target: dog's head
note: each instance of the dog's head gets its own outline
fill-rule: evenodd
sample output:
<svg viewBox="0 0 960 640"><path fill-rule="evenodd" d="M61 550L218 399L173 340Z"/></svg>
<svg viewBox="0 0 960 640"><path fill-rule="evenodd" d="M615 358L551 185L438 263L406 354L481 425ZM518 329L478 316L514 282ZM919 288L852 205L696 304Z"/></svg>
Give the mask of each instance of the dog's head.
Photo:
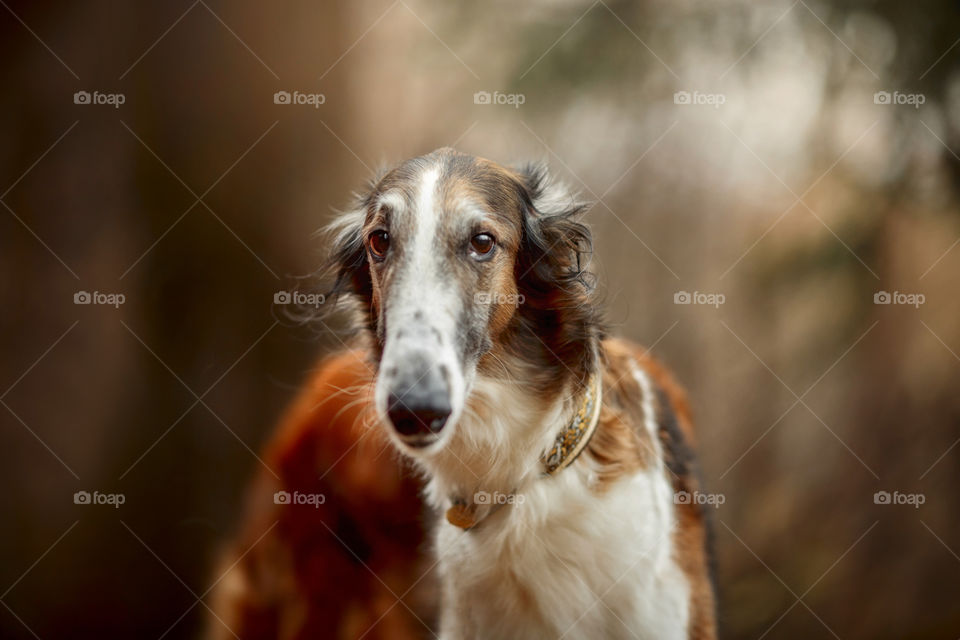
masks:
<svg viewBox="0 0 960 640"><path fill-rule="evenodd" d="M355 207L335 222L331 267L334 273L333 296L347 294L355 299L373 343L378 367L374 397L376 408L398 442L410 452L428 452L440 448L458 424L477 374L506 375L509 361L529 365L525 383L540 384L545 393L572 372L583 372L594 363L595 318L588 298L591 287L585 265L592 244L588 229L573 218L586 208L552 180L540 165L515 170L449 149L443 149L409 160L374 179Z"/></svg>

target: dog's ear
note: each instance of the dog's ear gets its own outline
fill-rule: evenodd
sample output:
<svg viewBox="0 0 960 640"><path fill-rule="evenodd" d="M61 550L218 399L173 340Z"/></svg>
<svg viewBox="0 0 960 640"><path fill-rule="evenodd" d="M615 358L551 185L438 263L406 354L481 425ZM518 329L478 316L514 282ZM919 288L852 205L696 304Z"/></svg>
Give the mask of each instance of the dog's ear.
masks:
<svg viewBox="0 0 960 640"><path fill-rule="evenodd" d="M328 239L329 247L323 271L328 280L327 300L334 303L342 297L352 295L368 300L372 291L372 286L362 232L366 214L366 197L357 197L354 206L348 211L341 213L327 228L324 235Z"/></svg>
<svg viewBox="0 0 960 640"><path fill-rule="evenodd" d="M523 238L517 262L517 284L535 297L547 298L549 303L562 306L581 304L594 288L595 282L589 266L592 255L592 236L589 228L577 219L589 208L590 204L579 200L566 186L552 179L544 164L528 164L518 170L521 192L523 227Z"/></svg>
<svg viewBox="0 0 960 640"><path fill-rule="evenodd" d="M590 372L596 370L598 354L597 342L604 334L601 310L594 298L595 280L589 268L592 255L592 238L589 228L578 219L590 207L562 184L552 179L544 165L528 165L518 170L521 192L523 236L516 261L515 274L518 289L525 301L517 308L520 322L527 330L536 332L538 341L546 347L545 361L553 363L553 370L562 376L571 370L583 384Z"/></svg>

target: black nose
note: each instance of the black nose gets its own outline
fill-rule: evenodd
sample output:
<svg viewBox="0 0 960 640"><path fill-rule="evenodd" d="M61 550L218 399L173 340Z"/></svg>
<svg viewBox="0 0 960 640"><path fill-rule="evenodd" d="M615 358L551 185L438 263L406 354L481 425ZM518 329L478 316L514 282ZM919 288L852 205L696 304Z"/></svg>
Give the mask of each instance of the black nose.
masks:
<svg viewBox="0 0 960 640"><path fill-rule="evenodd" d="M447 394L432 394L427 398L407 399L399 396L391 395L388 402L388 418L398 433L404 436L430 435L439 433L447 421L452 411Z"/></svg>

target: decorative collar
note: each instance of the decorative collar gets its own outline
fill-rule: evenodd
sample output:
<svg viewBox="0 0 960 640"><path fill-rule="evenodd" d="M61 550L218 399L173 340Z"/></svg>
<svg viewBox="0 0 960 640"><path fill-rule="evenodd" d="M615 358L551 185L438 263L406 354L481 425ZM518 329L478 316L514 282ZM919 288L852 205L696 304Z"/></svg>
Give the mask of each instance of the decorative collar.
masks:
<svg viewBox="0 0 960 640"><path fill-rule="evenodd" d="M600 409L602 402L602 384L600 375L593 374L588 381L587 390L580 406L571 423L564 430L559 433L553 446L543 459L546 475L553 475L562 470L575 460L585 447L591 438L599 421Z"/></svg>
<svg viewBox="0 0 960 640"><path fill-rule="evenodd" d="M552 447L543 457L544 471L543 476L554 476L572 463L588 444L598 425L602 400L602 380L600 374L592 374L588 381L586 391L580 405L571 422L558 434ZM446 519L452 524L464 530L471 530L508 502L500 501L490 504L489 499L482 503L454 496L451 507L446 511ZM479 492L478 495L489 496L486 492Z"/></svg>

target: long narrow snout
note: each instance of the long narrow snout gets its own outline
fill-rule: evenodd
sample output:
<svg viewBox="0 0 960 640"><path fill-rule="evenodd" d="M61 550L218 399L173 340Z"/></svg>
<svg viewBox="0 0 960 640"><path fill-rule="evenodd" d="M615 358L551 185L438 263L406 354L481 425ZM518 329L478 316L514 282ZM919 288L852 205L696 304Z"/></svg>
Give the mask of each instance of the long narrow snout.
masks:
<svg viewBox="0 0 960 640"><path fill-rule="evenodd" d="M417 313L403 327L396 330L387 339L381 363L377 394L381 410L399 438L404 444L414 448L423 448L438 441L444 428L450 424L459 404L458 394L462 394L462 384L457 376L459 365L450 346L438 329L427 325L423 313Z"/></svg>
<svg viewBox="0 0 960 640"><path fill-rule="evenodd" d="M381 213L377 223L391 226L383 239L382 268L371 268L371 275L383 275L376 284L381 293L379 308L383 344L375 395L378 412L396 440L409 448L424 449L448 439L464 406L467 375L465 368L463 341L464 296L453 268L462 247L458 245L457 256L451 256L450 239L452 232L441 224L446 218L438 186L443 173L440 166L421 167L412 185L413 194L390 189L380 202L390 214Z"/></svg>

